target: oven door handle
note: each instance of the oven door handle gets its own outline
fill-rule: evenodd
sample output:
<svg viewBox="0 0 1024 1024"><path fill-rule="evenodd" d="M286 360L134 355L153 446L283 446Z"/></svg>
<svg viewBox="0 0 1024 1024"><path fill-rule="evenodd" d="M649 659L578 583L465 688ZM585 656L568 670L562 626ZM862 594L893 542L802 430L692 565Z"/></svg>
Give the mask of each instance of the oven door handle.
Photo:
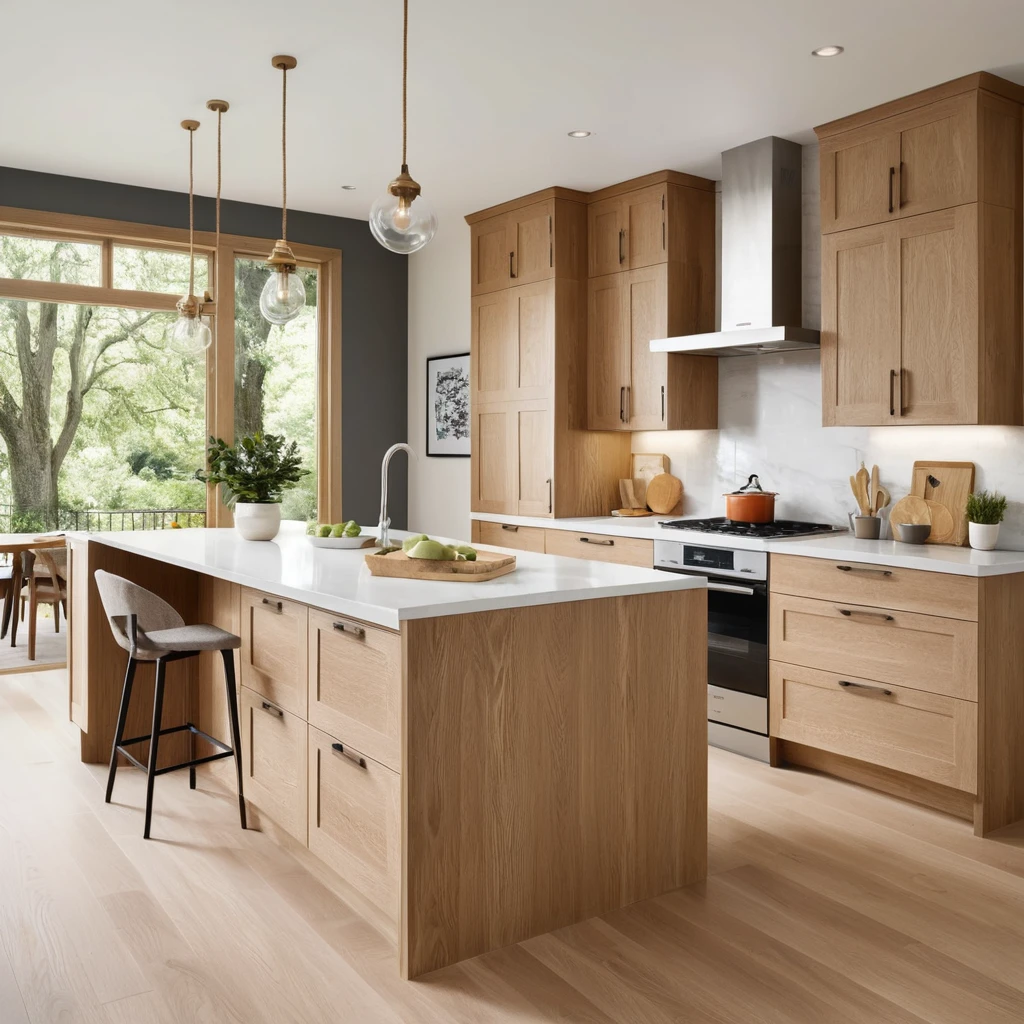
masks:
<svg viewBox="0 0 1024 1024"><path fill-rule="evenodd" d="M747 596L755 596L756 592L754 588L736 585L727 584L709 581L707 585L708 590L713 591L736 594Z"/></svg>

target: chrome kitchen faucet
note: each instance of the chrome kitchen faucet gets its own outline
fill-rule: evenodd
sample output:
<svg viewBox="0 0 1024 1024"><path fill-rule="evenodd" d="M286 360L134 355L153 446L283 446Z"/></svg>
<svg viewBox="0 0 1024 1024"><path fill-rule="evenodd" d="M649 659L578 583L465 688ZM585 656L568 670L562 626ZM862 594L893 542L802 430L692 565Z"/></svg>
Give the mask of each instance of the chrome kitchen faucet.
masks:
<svg viewBox="0 0 1024 1024"><path fill-rule="evenodd" d="M387 512L388 470L391 457L402 449L412 458L416 457L413 450L407 443L396 443L387 450L383 458L381 472L381 497L380 518L378 526L378 544L383 550L390 546L390 539L389 535L390 521Z"/></svg>

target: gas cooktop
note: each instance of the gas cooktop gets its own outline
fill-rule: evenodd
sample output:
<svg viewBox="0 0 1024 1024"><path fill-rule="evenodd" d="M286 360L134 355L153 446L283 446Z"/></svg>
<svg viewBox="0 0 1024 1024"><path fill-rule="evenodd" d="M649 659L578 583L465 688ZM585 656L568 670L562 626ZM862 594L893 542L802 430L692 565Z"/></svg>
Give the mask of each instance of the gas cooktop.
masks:
<svg viewBox="0 0 1024 1024"><path fill-rule="evenodd" d="M667 521L659 524L664 527L709 534L767 539L805 536L837 532L841 532L831 525L799 521L781 520L765 523L749 523L730 520L723 517Z"/></svg>

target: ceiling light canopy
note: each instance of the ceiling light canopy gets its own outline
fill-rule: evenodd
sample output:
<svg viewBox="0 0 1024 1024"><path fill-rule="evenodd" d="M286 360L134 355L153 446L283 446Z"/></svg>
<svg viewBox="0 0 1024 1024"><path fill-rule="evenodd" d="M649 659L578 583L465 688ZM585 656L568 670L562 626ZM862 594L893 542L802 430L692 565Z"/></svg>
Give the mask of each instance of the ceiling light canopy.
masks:
<svg viewBox="0 0 1024 1024"><path fill-rule="evenodd" d="M408 50L408 0L403 0L402 138L402 159L400 175L389 183L386 195L374 203L370 211L369 224L372 234L382 246L397 253L410 254L419 250L431 240L437 229L436 215L421 197L421 186L410 176L407 160L407 94Z"/></svg>
<svg viewBox="0 0 1024 1024"><path fill-rule="evenodd" d="M588 130L577 129L570 131L567 133L570 138L579 139L590 137L594 133Z"/></svg>
<svg viewBox="0 0 1024 1024"><path fill-rule="evenodd" d="M840 55L844 52L844 47L837 45L826 45L813 50L812 55L816 57L834 57Z"/></svg>

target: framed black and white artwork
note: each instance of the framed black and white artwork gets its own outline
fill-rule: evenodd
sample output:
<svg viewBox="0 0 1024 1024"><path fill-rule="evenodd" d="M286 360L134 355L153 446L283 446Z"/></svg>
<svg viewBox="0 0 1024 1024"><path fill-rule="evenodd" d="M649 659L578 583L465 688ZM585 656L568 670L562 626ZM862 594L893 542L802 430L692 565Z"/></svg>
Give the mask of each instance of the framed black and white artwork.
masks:
<svg viewBox="0 0 1024 1024"><path fill-rule="evenodd" d="M426 455L436 457L470 457L469 371L470 353L456 355L428 358L426 380Z"/></svg>

